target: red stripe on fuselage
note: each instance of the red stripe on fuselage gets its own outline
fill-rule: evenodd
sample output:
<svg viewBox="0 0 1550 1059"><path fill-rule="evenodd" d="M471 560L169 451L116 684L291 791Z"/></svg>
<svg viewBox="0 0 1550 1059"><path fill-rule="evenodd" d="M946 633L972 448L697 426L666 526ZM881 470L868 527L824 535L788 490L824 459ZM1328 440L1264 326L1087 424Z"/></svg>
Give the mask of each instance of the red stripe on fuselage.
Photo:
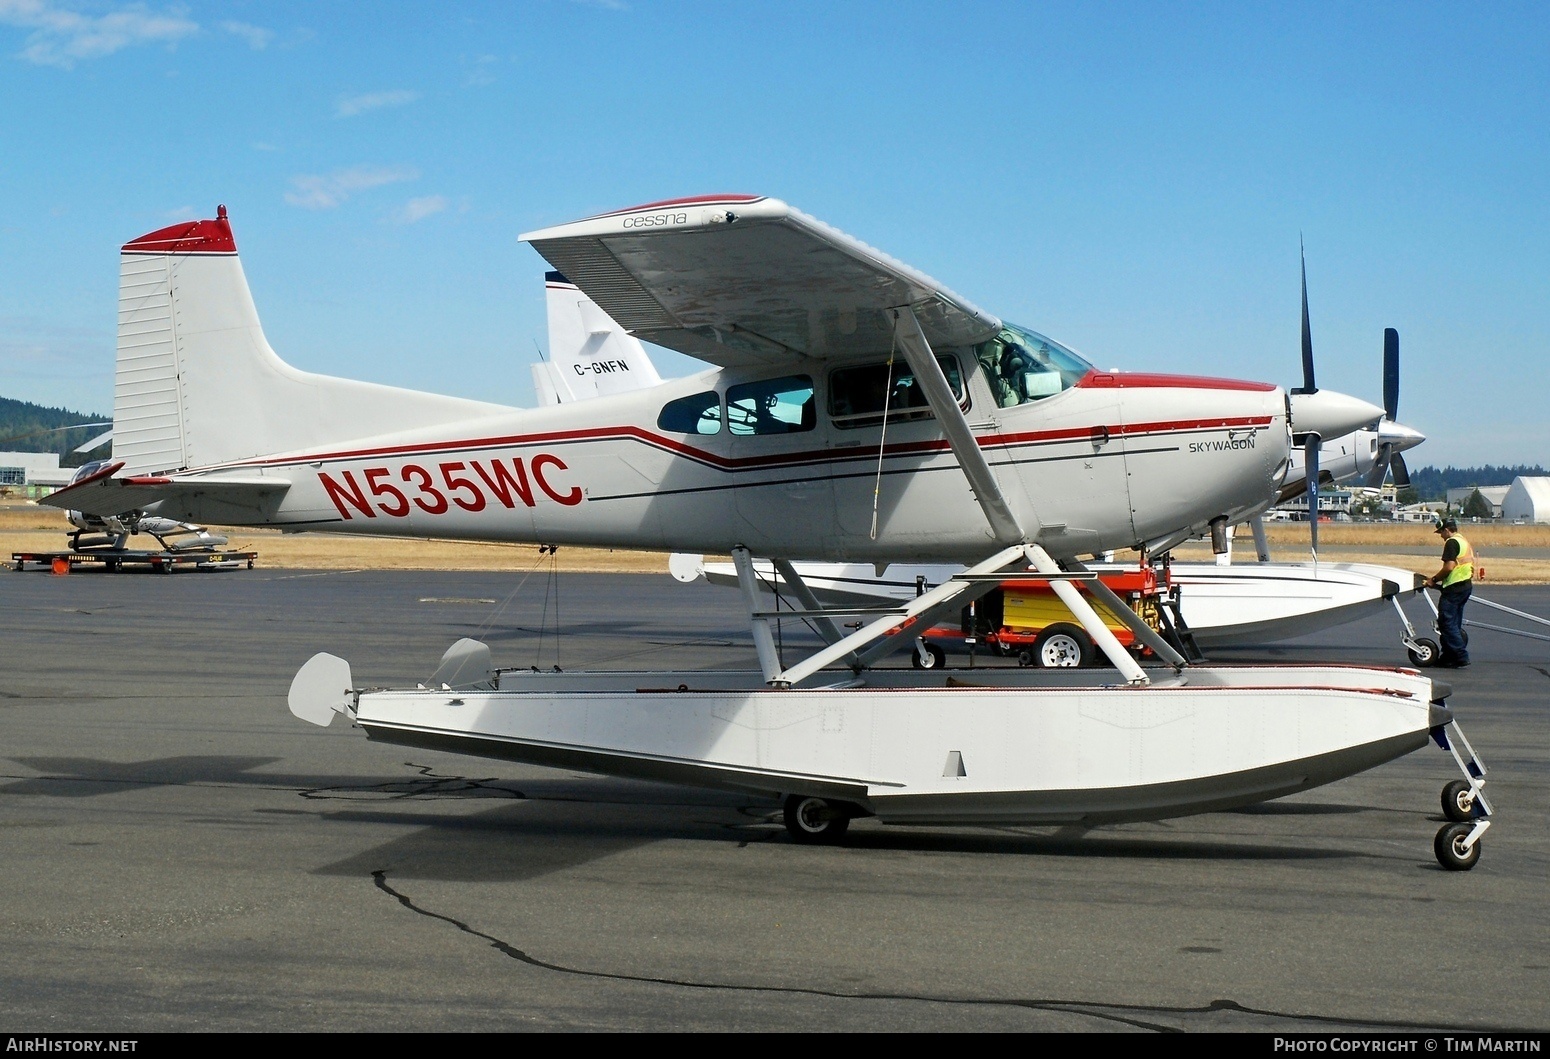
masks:
<svg viewBox="0 0 1550 1059"><path fill-rule="evenodd" d="M790 466L805 463L830 463L861 458L877 459L878 449L860 445L842 449L810 449L797 452L735 458L726 457L635 426L625 425L527 434L357 449L241 461L199 469L208 470L236 467L280 467L327 461L339 462L372 458L534 446L546 444L630 439L671 452L719 470L733 471ZM1272 416L1256 416L1197 420L1165 421L1132 425L1090 426L1009 434L989 434L976 439L982 449L1005 449L1024 445L1056 443L1090 439L1096 431L1107 429L1110 437L1184 433L1229 428L1262 428L1270 425ZM886 446L884 456L893 457L951 451L945 439Z"/></svg>
<svg viewBox="0 0 1550 1059"><path fill-rule="evenodd" d="M1150 373L1125 373L1092 371L1076 383L1075 387L1088 389L1105 388L1168 388L1267 392L1276 389L1276 384L1218 378Z"/></svg>

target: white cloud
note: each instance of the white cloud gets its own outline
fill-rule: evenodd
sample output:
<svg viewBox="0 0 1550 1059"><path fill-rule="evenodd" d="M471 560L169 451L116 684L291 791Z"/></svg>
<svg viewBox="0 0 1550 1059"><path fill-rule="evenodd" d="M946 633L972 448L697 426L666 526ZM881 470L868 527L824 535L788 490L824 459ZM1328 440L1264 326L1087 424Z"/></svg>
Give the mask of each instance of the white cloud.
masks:
<svg viewBox="0 0 1550 1059"><path fill-rule="evenodd" d="M411 166L374 167L357 166L324 175L300 175L292 178L293 190L284 194L285 201L292 205L309 209L330 209L339 206L354 193L385 185L418 179L420 173Z"/></svg>
<svg viewBox="0 0 1550 1059"><path fill-rule="evenodd" d="M410 199L393 214L393 219L400 224L412 224L447 209L450 201L441 194Z"/></svg>
<svg viewBox="0 0 1550 1059"><path fill-rule="evenodd" d="M364 112L385 107L406 105L420 98L420 93L410 90L398 89L365 94L341 100L336 104L335 116L341 118L355 116Z"/></svg>
<svg viewBox="0 0 1550 1059"><path fill-rule="evenodd" d="M274 37L273 31L238 21L223 21L220 25L221 29L230 34L240 37L246 40L252 50L264 50Z"/></svg>
<svg viewBox="0 0 1550 1059"><path fill-rule="evenodd" d="M155 13L142 4L127 4L100 14L86 14L50 0L0 0L0 22L33 30L19 56L32 63L70 69L79 61L103 57L129 46L156 43L172 44L199 31L199 24L183 16L182 9L174 9L166 13Z"/></svg>
<svg viewBox="0 0 1550 1059"><path fill-rule="evenodd" d="M487 54L479 56L472 60L471 69L466 75L463 83L465 87L471 87L487 85L495 83L494 67L499 61L496 56ZM464 66L469 66L469 60L463 59Z"/></svg>

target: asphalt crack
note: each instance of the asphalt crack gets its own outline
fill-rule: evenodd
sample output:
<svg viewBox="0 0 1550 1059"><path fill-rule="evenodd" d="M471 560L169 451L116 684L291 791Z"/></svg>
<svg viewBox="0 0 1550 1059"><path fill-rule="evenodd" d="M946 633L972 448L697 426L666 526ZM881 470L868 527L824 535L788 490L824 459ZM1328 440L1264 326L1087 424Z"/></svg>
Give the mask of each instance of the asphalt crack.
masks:
<svg viewBox="0 0 1550 1059"><path fill-rule="evenodd" d="M1092 1020L1161 1033L1184 1033L1184 1028L1160 1023L1156 1019L1229 1012L1294 1023L1375 1031L1437 1031L1436 1024L1299 1014L1250 1007L1229 999L1217 999L1199 1006L1163 1006L1110 1004L1058 999L971 998L897 992L868 992L772 985L755 985L609 972L569 966L537 958L519 947L449 915L426 908L389 883L387 869L371 871L375 886L412 913L453 926L456 930L483 941L502 954L529 967L589 979L713 991L808 996L841 1000L903 1001L963 1007L1012 1008L1082 1016Z"/></svg>
<svg viewBox="0 0 1550 1059"><path fill-rule="evenodd" d="M408 780L397 780L374 784L346 784L306 789L298 792L301 797L308 800L336 800L352 796L383 795L398 800L476 792L482 795L515 800L526 800L527 796L522 791L499 785L501 781L494 777L472 779L459 776L437 776L433 766L419 766L412 762L404 762L406 766L419 772L421 778Z"/></svg>

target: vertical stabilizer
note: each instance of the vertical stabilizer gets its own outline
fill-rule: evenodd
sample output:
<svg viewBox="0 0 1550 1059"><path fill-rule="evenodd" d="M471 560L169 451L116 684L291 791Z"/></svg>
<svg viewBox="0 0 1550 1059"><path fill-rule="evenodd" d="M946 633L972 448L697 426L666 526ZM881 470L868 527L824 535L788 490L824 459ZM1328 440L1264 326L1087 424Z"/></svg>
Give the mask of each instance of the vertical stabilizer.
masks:
<svg viewBox="0 0 1550 1059"><path fill-rule="evenodd" d="M546 273L546 288L550 349L550 363L533 367L540 403L563 403L632 391L656 385L662 381L640 341L631 335L559 272Z"/></svg>
<svg viewBox="0 0 1550 1059"><path fill-rule="evenodd" d="M223 205L215 219L185 222L143 236L122 247L114 421L114 459L124 461L127 475L205 467L281 452L290 452L393 431L432 426L509 411L506 406L312 374L290 367L273 352L263 334Z"/></svg>

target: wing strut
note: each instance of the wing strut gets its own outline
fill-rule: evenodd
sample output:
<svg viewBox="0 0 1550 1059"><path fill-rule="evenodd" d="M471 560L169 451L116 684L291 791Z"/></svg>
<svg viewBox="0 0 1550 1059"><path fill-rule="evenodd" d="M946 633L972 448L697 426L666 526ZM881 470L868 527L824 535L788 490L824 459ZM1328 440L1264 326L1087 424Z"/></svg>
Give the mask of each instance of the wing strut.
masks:
<svg viewBox="0 0 1550 1059"><path fill-rule="evenodd" d="M763 675L767 683L774 683L781 678L782 665L773 637L768 618L757 616L760 611L757 580L750 553L746 547L734 547L731 552L741 588L751 616L752 633Z"/></svg>
<svg viewBox="0 0 1550 1059"><path fill-rule="evenodd" d="M1267 563L1271 561L1271 555L1264 523L1263 515L1256 515L1249 519L1256 546L1257 558L1260 563Z"/></svg>
<svg viewBox="0 0 1550 1059"><path fill-rule="evenodd" d="M1099 578L1085 583L1089 591L1103 601L1110 611L1130 628L1136 637L1160 658L1177 670L1181 670L1189 664L1188 660L1163 638L1149 625L1112 589ZM1075 571L1083 572L1089 569L1079 561L1071 560L1065 564Z"/></svg>
<svg viewBox="0 0 1550 1059"><path fill-rule="evenodd" d="M1039 527L1023 527L1003 495L998 482L973 433L920 326L912 307L904 306L891 310L895 324L895 336L967 479L988 521L997 542L1007 545L1031 541Z"/></svg>
<svg viewBox="0 0 1550 1059"><path fill-rule="evenodd" d="M1128 684L1142 686L1152 683L1136 660L1127 652L1090 603L1069 580L1052 578L1049 583L1058 597L1079 621L1089 636L1125 679ZM1041 574L1060 575L1064 573L1049 554L1038 544L1028 544L1023 550L1030 565ZM1120 608L1128 612L1129 608L1120 603ZM1169 648L1169 652L1175 657L1180 657Z"/></svg>
<svg viewBox="0 0 1550 1059"><path fill-rule="evenodd" d="M829 644L837 643L843 636L831 619L822 613L822 605L789 561L784 559L776 559L771 562L776 571L797 596L807 611L819 612L814 615L814 623L823 639Z"/></svg>
<svg viewBox="0 0 1550 1059"><path fill-rule="evenodd" d="M891 612L827 647L771 678L767 676L767 682L776 686L792 685L906 625L918 631L920 615L944 606L960 605L966 594L977 591L982 595L989 590L981 587L987 583L974 580L975 575L998 573L1018 558L1023 550L1019 544L1003 549L954 578L915 598L899 610ZM996 582L992 581L988 583L992 589Z"/></svg>

